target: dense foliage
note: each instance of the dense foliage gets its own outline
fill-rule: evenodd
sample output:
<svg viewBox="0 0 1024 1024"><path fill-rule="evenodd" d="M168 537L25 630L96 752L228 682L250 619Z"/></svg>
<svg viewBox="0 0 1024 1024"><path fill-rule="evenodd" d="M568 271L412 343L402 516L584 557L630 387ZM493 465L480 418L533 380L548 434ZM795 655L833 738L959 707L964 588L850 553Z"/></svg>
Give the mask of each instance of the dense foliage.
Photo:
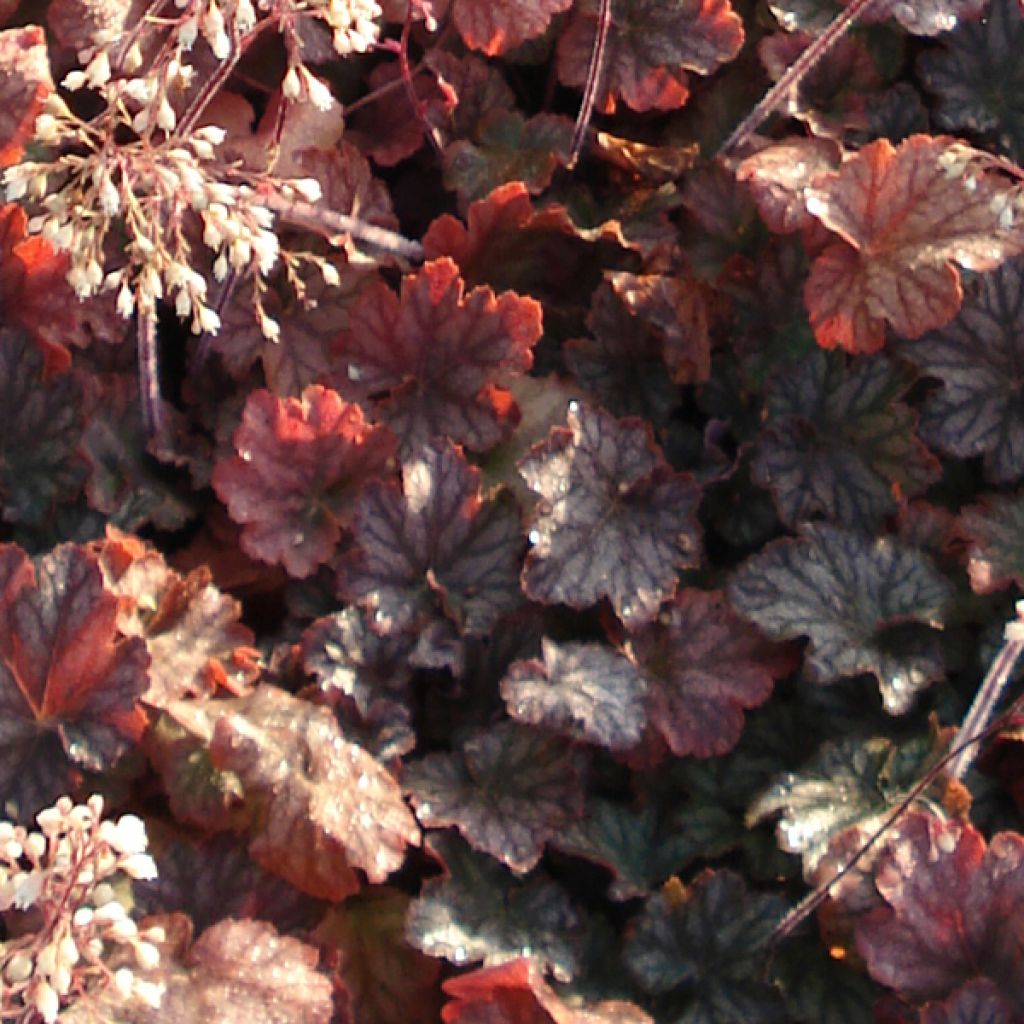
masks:
<svg viewBox="0 0 1024 1024"><path fill-rule="evenodd" d="M964 781L942 761L997 650L1024 576L1024 155L1023 12L1017 0L877 0L782 97L775 116L722 146L764 93L843 10L828 0L0 0L0 152L7 202L0 210L0 804L3 1020L400 1024L842 1024L1024 1021L1024 758L1020 718L1003 714ZM817 886L821 906L792 928L785 914Z"/></svg>

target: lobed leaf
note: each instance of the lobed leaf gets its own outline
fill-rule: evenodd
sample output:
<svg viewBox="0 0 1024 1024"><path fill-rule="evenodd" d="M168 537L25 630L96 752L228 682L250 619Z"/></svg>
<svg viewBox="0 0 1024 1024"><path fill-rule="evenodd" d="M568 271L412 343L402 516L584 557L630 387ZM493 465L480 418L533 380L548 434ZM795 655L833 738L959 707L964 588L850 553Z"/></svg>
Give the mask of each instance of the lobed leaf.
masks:
<svg viewBox="0 0 1024 1024"><path fill-rule="evenodd" d="M406 936L413 946L433 956L445 957L458 966L482 961L486 967L526 956L533 957L560 981L569 981L580 967L582 916L562 887L539 870L519 879L492 858L475 852L450 832L430 835L427 848L445 865L445 876L425 881L421 895L411 903L406 922Z"/></svg>
<svg viewBox="0 0 1024 1024"><path fill-rule="evenodd" d="M513 662L501 684L501 693L511 717L523 723L553 730L573 738L594 743L613 750L629 748L640 741L645 723L644 698L648 684L636 669L622 654L596 644L558 644L546 637L542 639L542 659Z"/></svg>
<svg viewBox="0 0 1024 1024"><path fill-rule="evenodd" d="M941 380L943 386L926 397L921 416L921 433L924 440L945 452L965 458L981 455L986 478L995 483L1010 483L1024 476L1024 401L1021 397L1022 367L1024 363L1024 260L1016 259L976 280L959 316L948 325L900 348L900 354L914 362L923 372Z"/></svg>
<svg viewBox="0 0 1024 1024"><path fill-rule="evenodd" d="M613 113L619 98L635 111L668 110L683 106L689 95L688 70L707 76L737 55L744 40L743 22L726 0L620 0L609 31L597 108L606 113ZM563 85L583 86L597 35L599 0L580 0L558 44L558 76Z"/></svg>
<svg viewBox="0 0 1024 1024"><path fill-rule="evenodd" d="M678 569L694 567L699 560L699 529L694 514L701 493L690 478L669 468L646 423L632 419L617 420L602 409L571 402L567 428L553 428L547 441L535 447L520 463L520 473L539 498L529 531L531 545L522 574L524 591L534 600L585 608L608 596L617 615L631 628L654 619L661 602L675 591Z"/></svg>
<svg viewBox="0 0 1024 1024"><path fill-rule="evenodd" d="M0 92L0 169L20 162L26 144L33 139L35 122L45 100L55 89L51 73L45 33L39 25L28 25L0 31L0 80L3 84Z"/></svg>
<svg viewBox="0 0 1024 1024"><path fill-rule="evenodd" d="M991 979L1014 1016L1024 1013L1024 997L1019 984L1024 936L1024 919L1020 910L1024 896L1024 839L1018 833L1002 832L987 843L975 828L920 812L907 815L874 864L875 887L885 903L858 919L856 930L857 947L872 977L917 1002L943 998L974 977Z"/></svg>
<svg viewBox="0 0 1024 1024"><path fill-rule="evenodd" d="M968 545L968 571L973 591L984 594L1003 589L1011 583L1024 588L1024 497L1017 495L988 495L980 505L969 506L961 515L959 532Z"/></svg>
<svg viewBox="0 0 1024 1024"><path fill-rule="evenodd" d="M487 853L517 872L526 872L538 863L546 842L582 811L582 791L568 746L560 739L509 721L466 739L458 753L432 753L406 766L403 781L421 823L429 827L456 826L473 848Z"/></svg>
<svg viewBox="0 0 1024 1024"><path fill-rule="evenodd" d="M771 696L774 678L791 671L793 659L740 619L729 607L722 593L686 588L675 595L652 624L633 631L629 643L629 653L648 685L647 707L648 721L676 756L712 757L728 753L738 742L743 726L743 711L763 704Z"/></svg>
<svg viewBox="0 0 1024 1024"><path fill-rule="evenodd" d="M777 373L766 400L766 425L758 440L753 465L753 480L771 490L782 521L791 528L806 520L821 518L868 533L896 509L896 497L913 497L935 482L940 473L939 463L915 435L916 415L898 399L910 385L906 375L885 358L848 362L841 354L816 351L793 369Z"/></svg>
<svg viewBox="0 0 1024 1024"><path fill-rule="evenodd" d="M569 8L573 0L457 0L453 6L453 20L463 40L470 48L480 50L490 56L505 53L525 41L544 34L553 16Z"/></svg>
<svg viewBox="0 0 1024 1024"><path fill-rule="evenodd" d="M338 336L334 357L341 394L362 404L391 427L399 439L400 451L404 458L440 435L476 451L486 451L508 435L515 420L514 404L499 383L528 370L532 362L531 350L541 336L541 307L535 300L507 292L497 297L485 286L466 293L457 265L447 258L429 260L420 270L403 278L400 298L380 281L367 286L351 311L349 327Z"/></svg>
<svg viewBox="0 0 1024 1024"><path fill-rule="evenodd" d="M519 516L515 503L504 491L485 503L480 496L479 471L469 465L459 450L448 443L425 449L402 465L403 492L377 481L368 486L360 499L354 529L356 546L339 567L339 589L346 597L370 609L373 629L387 635L422 629L429 622L447 622L467 634L485 634L505 612L512 611L522 603L517 575L522 545Z"/></svg>
<svg viewBox="0 0 1024 1024"><path fill-rule="evenodd" d="M304 391L301 399L281 399L262 389L248 395L241 423L234 435L235 456L216 463L211 482L234 520L244 526L239 543L247 554L271 563L281 563L292 576L305 577L331 558L343 528L350 522L360 490L367 481L381 475L395 451L395 440L387 428L367 424L360 408L341 399L335 391L313 385Z"/></svg>
<svg viewBox="0 0 1024 1024"><path fill-rule="evenodd" d="M829 243L814 261L805 287L805 300L818 343L825 348L840 347L852 352L875 352L883 346L886 321L901 335L914 338L948 323L961 307L962 291L956 264L970 270L990 270L1021 250L1019 239L1000 216L1012 202L1011 186L992 176L956 170L961 156L951 138L915 135L894 148L885 138L869 143L824 182L808 190L807 209L842 240Z"/></svg>
<svg viewBox="0 0 1024 1024"><path fill-rule="evenodd" d="M741 566L728 587L729 600L738 611L775 639L810 638L806 662L812 677L823 684L861 673L872 673L878 681L885 710L894 715L908 712L918 691L944 674L941 653L925 626L940 627L953 589L927 556L884 537L872 540L829 525L807 524L797 540L782 539L771 543Z"/></svg>
<svg viewBox="0 0 1024 1024"><path fill-rule="evenodd" d="M147 720L137 701L147 687L148 654L141 638L124 638L117 629L118 599L105 590L97 559L79 545L63 544L33 564L19 547L0 544L0 794L12 814L25 821L72 787L82 771L100 772L108 769L141 738Z"/></svg>

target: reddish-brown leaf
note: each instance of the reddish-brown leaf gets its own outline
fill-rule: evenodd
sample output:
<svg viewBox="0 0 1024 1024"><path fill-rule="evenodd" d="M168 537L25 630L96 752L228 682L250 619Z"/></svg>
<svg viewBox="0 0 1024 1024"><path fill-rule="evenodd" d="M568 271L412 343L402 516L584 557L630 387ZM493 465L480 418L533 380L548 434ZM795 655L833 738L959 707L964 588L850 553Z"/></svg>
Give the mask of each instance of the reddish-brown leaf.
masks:
<svg viewBox="0 0 1024 1024"><path fill-rule="evenodd" d="M706 75L736 56L744 40L743 23L727 0L617 0L607 42L605 64L597 108L612 114L620 97L631 108L639 111L673 109L684 105L689 95L687 71ZM600 0L580 0L558 44L558 75L564 85L581 86L585 83L597 34Z"/></svg>
<svg viewBox="0 0 1024 1024"><path fill-rule="evenodd" d="M842 240L829 244L813 263L805 290L805 300L819 345L826 348L840 347L853 352L874 352L883 346L886 321L901 335L915 337L947 323L959 309L963 294L956 265L975 271L992 269L1021 249L1020 238L1006 224L1005 212L1013 201L1009 185L977 171L962 170L957 144L949 138L914 135L896 148L883 138L867 145L828 180L808 190L807 209Z"/></svg>
<svg viewBox="0 0 1024 1024"><path fill-rule="evenodd" d="M117 630L118 599L105 590L97 559L80 546L67 543L33 564L19 547L0 544L0 795L21 817L28 816L71 787L78 769L102 772L141 737L147 720L136 702L147 686L148 655L141 638L123 638Z"/></svg>
<svg viewBox="0 0 1024 1024"><path fill-rule="evenodd" d="M491 56L504 53L527 40L544 34L553 16L569 8L573 0L455 0L453 11L455 25L466 44Z"/></svg>
<svg viewBox="0 0 1024 1024"><path fill-rule="evenodd" d="M249 394L242 422L233 438L238 455L215 465L212 483L235 521L244 524L240 545L248 554L272 563L281 562L292 576L308 576L331 557L364 482L380 476L396 449L394 439L386 427L367 425L360 407L346 402L329 389L314 385L305 390L301 399L281 399L261 389Z"/></svg>
<svg viewBox="0 0 1024 1024"><path fill-rule="evenodd" d="M532 363L532 349L541 336L541 306L537 301L508 292L496 297L490 288L480 287L466 293L457 265L450 259L437 259L403 279L400 297L380 281L368 286L353 309L349 328L339 336L335 360L338 389L347 397L362 404L390 425L399 439L401 453L406 456L439 435L477 451L487 451L510 433L515 420L515 408L506 389L497 384L528 370Z"/></svg>

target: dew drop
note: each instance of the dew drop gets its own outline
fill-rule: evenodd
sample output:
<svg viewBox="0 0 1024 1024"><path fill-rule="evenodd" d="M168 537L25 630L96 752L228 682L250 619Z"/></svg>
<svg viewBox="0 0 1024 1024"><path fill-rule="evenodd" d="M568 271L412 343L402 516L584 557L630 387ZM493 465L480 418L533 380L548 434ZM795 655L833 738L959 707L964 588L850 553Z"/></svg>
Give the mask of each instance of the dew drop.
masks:
<svg viewBox="0 0 1024 1024"><path fill-rule="evenodd" d="M580 407L579 402L574 399L569 401L567 408L570 415L577 415L579 411Z"/></svg>
<svg viewBox="0 0 1024 1024"><path fill-rule="evenodd" d="M528 538L531 545L536 545L540 542L541 538L540 532L536 529L534 529L529 532Z"/></svg>
<svg viewBox="0 0 1024 1024"><path fill-rule="evenodd" d="M941 831L936 838L936 845L942 853L949 855L954 852L956 845L955 836L949 831Z"/></svg>
<svg viewBox="0 0 1024 1024"><path fill-rule="evenodd" d="M355 365L350 363L347 368L347 376L351 381L356 382L360 380L362 376L362 370Z"/></svg>
<svg viewBox="0 0 1024 1024"><path fill-rule="evenodd" d="M251 450L243 449L239 451L240 458L245 462L251 462L253 458L253 454Z"/></svg>
<svg viewBox="0 0 1024 1024"><path fill-rule="evenodd" d="M418 805L417 814L421 819L424 818L429 817L432 812L432 808L430 804L426 802L423 802Z"/></svg>
<svg viewBox="0 0 1024 1024"><path fill-rule="evenodd" d="M464 946L459 946L455 947L452 953L452 959L457 963L462 963L466 961L467 957L467 952Z"/></svg>
<svg viewBox="0 0 1024 1024"><path fill-rule="evenodd" d="M296 531L292 536L291 540L292 546L297 547L301 546L305 541L306 538L304 533L300 531Z"/></svg>

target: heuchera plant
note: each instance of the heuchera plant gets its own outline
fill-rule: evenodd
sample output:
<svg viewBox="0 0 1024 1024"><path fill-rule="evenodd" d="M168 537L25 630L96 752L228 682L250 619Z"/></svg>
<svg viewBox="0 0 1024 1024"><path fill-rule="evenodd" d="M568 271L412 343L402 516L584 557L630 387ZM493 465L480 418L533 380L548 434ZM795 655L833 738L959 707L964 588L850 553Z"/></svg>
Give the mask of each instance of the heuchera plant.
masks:
<svg viewBox="0 0 1024 1024"><path fill-rule="evenodd" d="M1012 0L307 0L0 0L0 925L0 1020L244 1024L940 1024L1024 1021L1024 718L1011 697L998 704L1024 640L1014 605L1024 574L1024 2Z"/></svg>

